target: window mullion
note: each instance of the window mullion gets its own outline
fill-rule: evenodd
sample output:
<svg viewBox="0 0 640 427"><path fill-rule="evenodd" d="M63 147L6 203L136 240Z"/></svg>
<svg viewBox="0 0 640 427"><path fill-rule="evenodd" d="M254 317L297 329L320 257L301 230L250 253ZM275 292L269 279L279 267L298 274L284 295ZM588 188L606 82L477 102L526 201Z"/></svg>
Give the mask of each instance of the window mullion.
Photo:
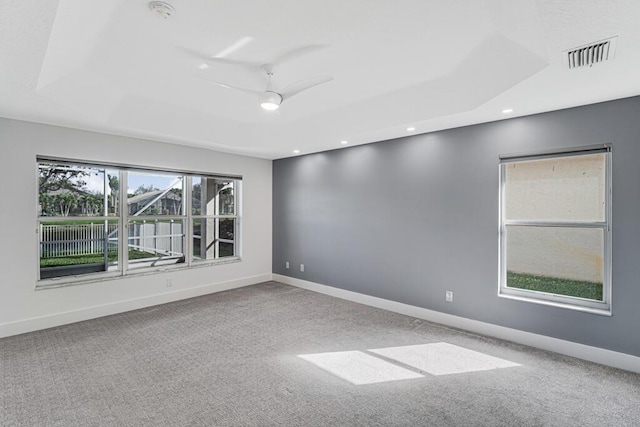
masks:
<svg viewBox="0 0 640 427"><path fill-rule="evenodd" d="M220 221L218 217L220 214L220 190L217 183L215 187L216 193L214 199L214 212L216 216L214 220L214 259L219 259L220 255Z"/></svg>
<svg viewBox="0 0 640 427"><path fill-rule="evenodd" d="M119 169L119 195L118 206L119 210L118 214L119 224L119 229L118 233L119 237L118 242L118 246L119 250L118 259L120 266L121 275L125 277L128 265L128 207L127 202L128 194L128 172Z"/></svg>
<svg viewBox="0 0 640 427"><path fill-rule="evenodd" d="M193 232L192 215L193 211L192 206L192 176L185 176L183 183L184 206L185 216L186 214L184 225L185 229L184 236L184 252L186 264L192 267L193 259Z"/></svg>
<svg viewBox="0 0 640 427"><path fill-rule="evenodd" d="M242 238L243 228L241 222L242 208L243 186L242 181L235 181L234 204L235 223L234 234L234 255L240 257L241 257L243 252L242 243Z"/></svg>

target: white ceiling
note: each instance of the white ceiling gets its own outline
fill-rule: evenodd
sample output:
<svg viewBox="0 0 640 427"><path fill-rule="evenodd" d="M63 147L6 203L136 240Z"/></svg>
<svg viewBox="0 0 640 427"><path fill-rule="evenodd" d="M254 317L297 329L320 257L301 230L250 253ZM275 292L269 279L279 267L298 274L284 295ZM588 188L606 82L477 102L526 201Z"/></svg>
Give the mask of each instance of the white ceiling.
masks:
<svg viewBox="0 0 640 427"><path fill-rule="evenodd" d="M169 0L176 13L166 21L150 11L148 0L0 0L0 116L200 147L270 159L293 156L294 148L302 154L344 147L339 141L348 140L347 146L626 97L640 94L640 0L272 0L268 1ZM262 111L255 97L211 83L207 79L257 90L266 88L266 76L235 64L215 63L205 70L198 68L202 61L188 50L232 60L268 63L294 49L322 45L277 66L274 79L275 89L308 77L333 76L334 80L303 92L285 102L277 112ZM589 68L570 70L563 64L562 51L618 35L615 59ZM501 113L506 107L515 109L509 116Z"/></svg>

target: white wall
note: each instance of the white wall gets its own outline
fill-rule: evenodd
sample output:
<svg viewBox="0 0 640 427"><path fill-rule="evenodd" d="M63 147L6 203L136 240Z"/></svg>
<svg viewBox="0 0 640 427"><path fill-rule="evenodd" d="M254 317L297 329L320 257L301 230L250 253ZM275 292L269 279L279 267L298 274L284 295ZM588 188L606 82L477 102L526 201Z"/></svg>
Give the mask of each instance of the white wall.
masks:
<svg viewBox="0 0 640 427"><path fill-rule="evenodd" d="M0 145L2 149L2 166L0 173L0 337L189 297L268 280L271 276L272 254L272 161L227 154L201 149L102 134L0 118ZM242 262L138 276L45 290L35 290L38 264L37 223L37 180L36 159L38 155L102 162L109 162L163 168L239 175L243 177L242 210ZM172 278L173 286L167 289L166 278Z"/></svg>

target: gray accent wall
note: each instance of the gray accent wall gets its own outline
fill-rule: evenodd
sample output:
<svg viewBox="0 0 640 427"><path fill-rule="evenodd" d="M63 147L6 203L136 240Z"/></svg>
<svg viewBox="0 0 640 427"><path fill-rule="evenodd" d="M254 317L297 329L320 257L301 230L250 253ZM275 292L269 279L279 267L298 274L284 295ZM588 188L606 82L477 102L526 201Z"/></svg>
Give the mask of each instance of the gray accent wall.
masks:
<svg viewBox="0 0 640 427"><path fill-rule="evenodd" d="M520 330L639 356L640 296L640 96L604 103L437 132L275 161L273 165L273 272L317 283ZM498 297L498 192L499 188L498 163L501 154L586 146L611 142L613 157L613 275L612 317ZM454 291L454 303L445 303L445 290Z"/></svg>

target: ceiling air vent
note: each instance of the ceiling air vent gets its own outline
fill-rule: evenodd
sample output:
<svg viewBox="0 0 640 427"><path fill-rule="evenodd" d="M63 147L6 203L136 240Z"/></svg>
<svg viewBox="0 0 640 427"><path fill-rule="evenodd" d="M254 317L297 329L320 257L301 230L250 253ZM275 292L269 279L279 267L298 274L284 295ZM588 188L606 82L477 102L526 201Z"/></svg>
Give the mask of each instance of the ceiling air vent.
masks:
<svg viewBox="0 0 640 427"><path fill-rule="evenodd" d="M563 52L563 61L568 67L570 69L590 67L595 64L614 59L617 42L617 36L608 39L571 49Z"/></svg>

